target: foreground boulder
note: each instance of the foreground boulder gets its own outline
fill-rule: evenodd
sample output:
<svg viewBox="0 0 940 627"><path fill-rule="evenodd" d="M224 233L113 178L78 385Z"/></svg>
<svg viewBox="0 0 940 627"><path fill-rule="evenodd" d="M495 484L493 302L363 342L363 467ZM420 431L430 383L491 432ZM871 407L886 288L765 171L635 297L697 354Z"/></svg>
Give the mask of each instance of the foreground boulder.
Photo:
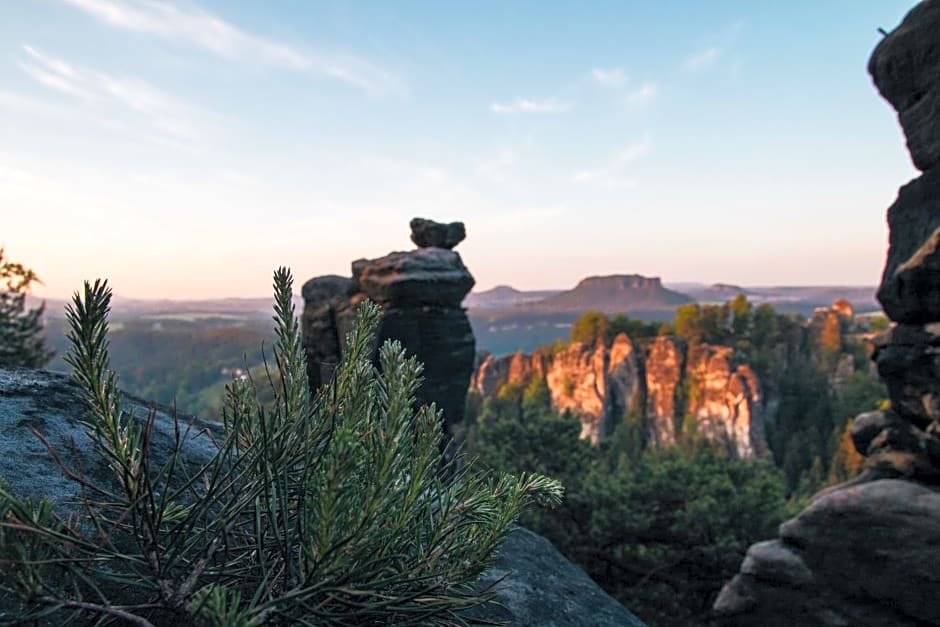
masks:
<svg viewBox="0 0 940 627"><path fill-rule="evenodd" d="M617 626L628 627L640 627L644 624L595 584L585 572L562 556L548 540L528 530L520 528L507 538L493 567L481 577L480 585L497 585L500 591L496 603L474 610L470 616L502 624L548 627L574 626L583 627Z"/></svg>
<svg viewBox="0 0 940 627"><path fill-rule="evenodd" d="M899 479L877 479L842 485L820 494L798 516L780 526L780 538L751 546L737 576L722 589L714 607L724 624L776 626L805 625L826 625L909 626L940 623L940 599L935 593L940 582L940 573L936 568L940 555L940 492L937 488Z"/></svg>
<svg viewBox="0 0 940 627"><path fill-rule="evenodd" d="M891 409L858 415L851 430L853 445L866 459L867 469L856 479L818 494L804 511L781 526L778 539L753 545L736 575L722 590L713 607L720 623L734 625L855 625L884 626L940 624L940 601L936 594L940 580L940 440L940 176L940 0L925 0L909 12L902 24L876 47L868 67L880 92L898 112L915 165L925 173L902 187L894 204L888 209L889 249L878 297L895 327L877 341L872 356L890 395Z"/></svg>
<svg viewBox="0 0 940 627"><path fill-rule="evenodd" d="M0 368L0 474L15 495L44 497L56 502L60 513L70 512L80 495L74 482L68 480L31 429L39 433L60 455L66 467L81 467L87 479L104 487L112 481L112 472L98 455L94 454L80 421L85 411L77 389L65 375L36 370ZM583 571L569 562L546 540L521 528L509 537L499 553L496 565L481 578L481 586L491 585L501 578L495 603L477 610L479 617L507 622L511 625L642 625L639 621L589 579ZM151 410L155 411L152 451L154 461L165 459L174 442L174 422L170 408L152 405L141 399L125 394L125 410L137 420L145 422ZM185 459L188 463L198 464L209 459L214 451L209 434L220 434L219 425L183 416ZM4 604L0 596L0 623L4 623Z"/></svg>

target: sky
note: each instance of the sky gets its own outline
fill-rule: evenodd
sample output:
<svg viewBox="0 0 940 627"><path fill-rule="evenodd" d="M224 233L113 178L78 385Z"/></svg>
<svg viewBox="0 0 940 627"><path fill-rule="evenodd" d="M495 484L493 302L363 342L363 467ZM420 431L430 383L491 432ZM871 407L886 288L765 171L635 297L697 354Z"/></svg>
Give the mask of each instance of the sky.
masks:
<svg viewBox="0 0 940 627"><path fill-rule="evenodd" d="M521 289L569 288L584 276L637 273L677 281L750 285L876 284L886 253L885 211L901 185L915 176L894 111L875 91L865 68L872 49L916 2L895 0L520 2L384 2L304 1L11 0L0 4L0 242L8 258L35 269L44 282L37 296L66 297L87 279L108 278L116 294L136 298L208 298L269 296L273 268L290 265L298 283L322 274L350 275L350 261L410 248L408 221L414 216L465 222L468 236L457 248L481 290L505 283Z"/></svg>

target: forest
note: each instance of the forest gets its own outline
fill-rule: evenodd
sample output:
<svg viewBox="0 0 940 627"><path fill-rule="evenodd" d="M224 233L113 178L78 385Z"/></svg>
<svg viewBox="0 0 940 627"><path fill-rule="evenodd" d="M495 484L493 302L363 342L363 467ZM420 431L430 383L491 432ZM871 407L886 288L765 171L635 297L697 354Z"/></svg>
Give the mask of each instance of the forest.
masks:
<svg viewBox="0 0 940 627"><path fill-rule="evenodd" d="M770 456L762 459L730 459L692 429L682 429L676 447L650 447L645 442L642 414L627 413L611 437L596 447L578 438L582 426L576 417L553 411L545 377L532 376L525 385L505 385L489 398L470 395L466 420L466 452L488 468L514 472L540 472L563 481L567 496L560 508L527 512L522 522L552 540L568 557L578 563L604 588L651 625L702 625L722 584L735 574L749 544L773 537L779 524L802 508L816 491L854 477L864 463L847 436L851 417L886 405L887 392L870 371L866 351L872 335L885 327L884 318L875 317L845 336L825 326L815 331L796 315L778 313L769 305L754 307L741 296L721 305L687 305L679 308L674 321L666 325L588 311L572 325L570 341L610 343L622 331L642 346L658 335L677 335L691 343L706 342L734 346L735 358L750 364L762 381L764 397L777 407L766 423ZM857 370L836 388L832 384L833 363L843 354L852 355ZM566 343L560 342L546 350L560 351Z"/></svg>

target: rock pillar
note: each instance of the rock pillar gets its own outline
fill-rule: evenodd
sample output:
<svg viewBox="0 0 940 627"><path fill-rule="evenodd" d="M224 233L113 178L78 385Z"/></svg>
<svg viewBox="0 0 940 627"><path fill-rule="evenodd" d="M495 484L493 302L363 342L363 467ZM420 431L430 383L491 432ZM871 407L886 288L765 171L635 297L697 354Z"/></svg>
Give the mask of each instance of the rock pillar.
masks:
<svg viewBox="0 0 940 627"><path fill-rule="evenodd" d="M475 283L457 252L450 250L465 237L463 223L442 224L416 217L411 223L413 240L420 248L406 252L395 252L377 259L360 259L352 263L352 277L325 276L312 279L302 287L305 306L302 318L304 344L308 359L308 372L311 388L316 389L330 378L343 353L345 336L353 322L355 306L365 298L371 299L382 307L383 313L378 330L378 345L391 338L400 341L409 353L416 356L425 365L424 380L418 392L418 404L434 403L444 412L445 438L451 435L453 425L462 421L467 392L475 355L475 341L469 321L460 303Z"/></svg>

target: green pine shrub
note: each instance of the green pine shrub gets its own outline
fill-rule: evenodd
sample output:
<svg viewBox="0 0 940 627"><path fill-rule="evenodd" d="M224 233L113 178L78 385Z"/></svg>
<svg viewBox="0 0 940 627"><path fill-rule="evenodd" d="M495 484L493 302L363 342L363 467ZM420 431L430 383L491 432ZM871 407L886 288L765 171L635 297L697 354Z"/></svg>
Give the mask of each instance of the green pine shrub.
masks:
<svg viewBox="0 0 940 627"><path fill-rule="evenodd" d="M0 622L22 622L159 625L279 625L466 624L462 610L488 601L494 592L472 587L525 506L535 501L554 505L561 501L561 484L537 474L491 476L476 472L473 464L442 466L440 414L433 406L412 410L422 365L391 340L379 349L379 368L372 361L380 308L368 302L360 306L345 358L333 381L312 396L308 388L299 327L291 304L292 278L285 268L274 275L276 339L274 361L264 384L273 390L274 402L261 403L256 382L233 382L227 390L223 434L210 462L194 468L184 456L185 429L179 424L174 451L164 460L150 453L153 413L147 425L127 417L108 357L107 317L111 295L106 283L85 284L84 296L75 295L69 310L71 352L68 358L90 411L83 424L94 446L114 471L114 486L94 486L83 480L81 469L65 469L83 489L82 515L61 518L48 500L15 497L0 483Z"/></svg>
<svg viewBox="0 0 940 627"><path fill-rule="evenodd" d="M44 303L35 308L27 309L26 298L33 283L41 283L35 272L18 263L5 259L4 250L0 247L0 309L0 366L38 368L45 366L53 356L53 351L48 348L43 333L42 319L45 308Z"/></svg>

